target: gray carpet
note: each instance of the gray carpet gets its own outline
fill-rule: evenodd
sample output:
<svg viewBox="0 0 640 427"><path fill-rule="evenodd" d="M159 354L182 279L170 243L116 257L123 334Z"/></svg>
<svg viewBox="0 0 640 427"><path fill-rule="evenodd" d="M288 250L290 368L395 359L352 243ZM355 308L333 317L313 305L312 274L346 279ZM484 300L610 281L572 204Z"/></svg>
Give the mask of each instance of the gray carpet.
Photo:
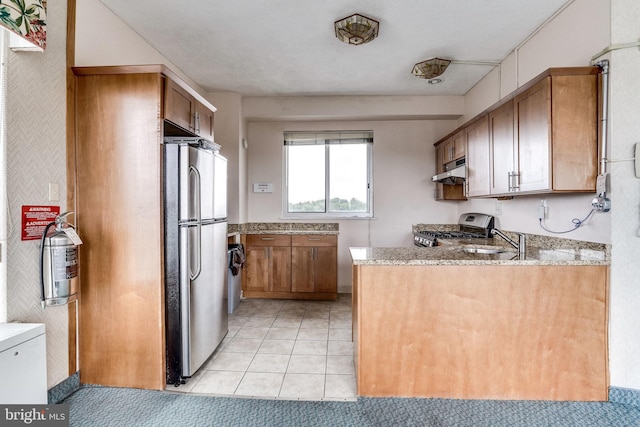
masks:
<svg viewBox="0 0 640 427"><path fill-rule="evenodd" d="M63 402L70 404L70 425L86 427L129 426L276 426L280 427L291 426L455 426L502 426L515 427L548 426L569 427L573 426L604 427L640 426L640 409L633 406L610 403L457 400L443 399L359 398L357 402L299 401L245 399L190 395L168 392L102 387L82 387Z"/></svg>

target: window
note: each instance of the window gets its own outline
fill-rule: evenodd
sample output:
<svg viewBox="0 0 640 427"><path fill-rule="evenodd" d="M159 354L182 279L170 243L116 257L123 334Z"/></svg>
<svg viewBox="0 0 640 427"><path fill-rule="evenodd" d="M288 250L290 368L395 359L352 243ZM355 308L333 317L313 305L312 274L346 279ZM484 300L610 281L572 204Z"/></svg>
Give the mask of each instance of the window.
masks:
<svg viewBox="0 0 640 427"><path fill-rule="evenodd" d="M284 217L372 217L372 187L371 182L373 132L353 132L284 132L285 170Z"/></svg>

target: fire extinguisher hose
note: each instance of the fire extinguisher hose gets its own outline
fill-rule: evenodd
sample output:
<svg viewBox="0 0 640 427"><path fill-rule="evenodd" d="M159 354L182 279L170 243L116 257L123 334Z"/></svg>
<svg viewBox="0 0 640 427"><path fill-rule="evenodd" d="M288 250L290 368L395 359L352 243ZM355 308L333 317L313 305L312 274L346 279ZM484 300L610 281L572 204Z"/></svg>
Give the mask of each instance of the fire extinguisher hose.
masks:
<svg viewBox="0 0 640 427"><path fill-rule="evenodd" d="M40 274L41 296L41 303L44 309L45 303L45 296L44 273L44 249L45 245L46 237L51 226L56 225L55 221L48 224L45 228L42 236L40 248Z"/></svg>

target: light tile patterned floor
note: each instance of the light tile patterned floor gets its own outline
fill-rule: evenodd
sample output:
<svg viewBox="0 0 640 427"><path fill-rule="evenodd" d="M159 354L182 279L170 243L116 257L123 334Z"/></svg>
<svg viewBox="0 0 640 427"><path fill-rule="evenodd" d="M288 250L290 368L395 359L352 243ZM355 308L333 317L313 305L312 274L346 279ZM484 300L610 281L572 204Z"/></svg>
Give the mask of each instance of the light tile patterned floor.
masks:
<svg viewBox="0 0 640 427"><path fill-rule="evenodd" d="M185 384L177 388L170 386L171 390L191 393L232 396L310 400L356 400L355 374L353 362L353 347L351 339L351 294L339 295L338 301L308 301L243 299L229 319L229 333L221 345L208 362Z"/></svg>

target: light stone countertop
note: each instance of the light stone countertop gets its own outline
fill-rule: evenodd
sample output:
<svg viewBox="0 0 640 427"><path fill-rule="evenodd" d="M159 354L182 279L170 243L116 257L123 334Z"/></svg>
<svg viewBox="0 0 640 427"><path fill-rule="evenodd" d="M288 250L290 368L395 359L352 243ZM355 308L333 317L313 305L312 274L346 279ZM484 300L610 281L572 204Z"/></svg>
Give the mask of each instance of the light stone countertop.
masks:
<svg viewBox="0 0 640 427"><path fill-rule="evenodd" d="M298 223L278 222L276 223L258 223L230 224L229 231L237 232L241 234L281 234L285 235L304 234L314 234L339 235L339 223Z"/></svg>
<svg viewBox="0 0 640 427"><path fill-rule="evenodd" d="M605 252L591 249L552 249L528 248L524 257L520 257L516 251L504 247L505 252L494 254L469 253L464 251L465 247L493 248L497 246L478 243L471 243L467 240L453 244L426 248L422 247L353 247L349 248L354 265L610 265Z"/></svg>

